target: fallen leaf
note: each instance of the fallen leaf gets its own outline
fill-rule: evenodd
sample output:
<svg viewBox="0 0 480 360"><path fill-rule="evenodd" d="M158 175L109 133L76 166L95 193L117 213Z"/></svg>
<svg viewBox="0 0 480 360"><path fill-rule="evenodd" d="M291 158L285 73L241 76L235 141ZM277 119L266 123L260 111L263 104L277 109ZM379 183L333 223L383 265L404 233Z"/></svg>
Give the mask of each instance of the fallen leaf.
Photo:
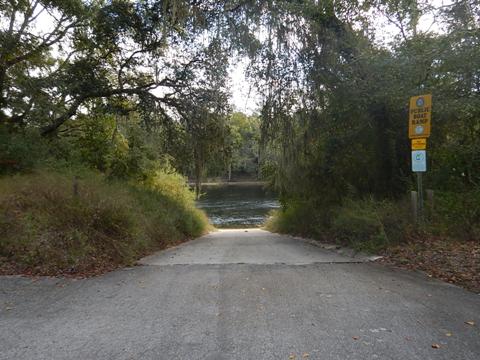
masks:
<svg viewBox="0 0 480 360"><path fill-rule="evenodd" d="M451 337L453 335L451 333L447 333L445 334L447 337Z"/></svg>
<svg viewBox="0 0 480 360"><path fill-rule="evenodd" d="M467 324L471 326L474 326L475 324L475 322L473 321L466 321L465 324Z"/></svg>
<svg viewBox="0 0 480 360"><path fill-rule="evenodd" d="M353 336L353 338L352 336L353 340L357 340L360 338L357 336Z"/></svg>
<svg viewBox="0 0 480 360"><path fill-rule="evenodd" d="M439 349L440 347L440 345L435 343L430 346L435 349Z"/></svg>

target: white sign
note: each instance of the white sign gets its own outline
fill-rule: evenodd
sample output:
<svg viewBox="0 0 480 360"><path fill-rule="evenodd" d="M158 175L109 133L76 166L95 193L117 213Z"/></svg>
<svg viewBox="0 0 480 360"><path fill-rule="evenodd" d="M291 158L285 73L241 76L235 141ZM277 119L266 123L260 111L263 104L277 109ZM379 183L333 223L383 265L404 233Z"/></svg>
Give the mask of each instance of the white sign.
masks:
<svg viewBox="0 0 480 360"><path fill-rule="evenodd" d="M426 167L427 169L426 162L426 150L415 150L413 151L412 152L412 171L415 172L426 172Z"/></svg>

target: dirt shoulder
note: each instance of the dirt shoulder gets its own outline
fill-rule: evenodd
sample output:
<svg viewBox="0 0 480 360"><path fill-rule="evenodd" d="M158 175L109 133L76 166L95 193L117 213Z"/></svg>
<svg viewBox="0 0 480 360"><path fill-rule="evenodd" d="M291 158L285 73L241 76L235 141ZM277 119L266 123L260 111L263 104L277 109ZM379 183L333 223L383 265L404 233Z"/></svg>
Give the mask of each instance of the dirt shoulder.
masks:
<svg viewBox="0 0 480 360"><path fill-rule="evenodd" d="M405 244L389 248L382 254L384 257L376 261L381 263L395 266L407 269L424 271L430 276L458 285L477 293L480 293L480 243L475 241L452 241L451 239L437 238L430 238L422 239L413 239Z"/></svg>

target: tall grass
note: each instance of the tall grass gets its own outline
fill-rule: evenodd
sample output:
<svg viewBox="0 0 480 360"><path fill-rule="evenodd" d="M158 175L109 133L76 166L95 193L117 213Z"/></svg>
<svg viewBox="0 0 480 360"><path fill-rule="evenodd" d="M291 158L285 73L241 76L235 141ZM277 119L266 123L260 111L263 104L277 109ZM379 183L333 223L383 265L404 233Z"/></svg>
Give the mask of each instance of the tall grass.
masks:
<svg viewBox="0 0 480 360"><path fill-rule="evenodd" d="M41 171L32 174L11 176L0 179L0 260L12 264L18 269L44 274L75 273L130 264L144 254L199 235L206 231L208 224L206 216L194 206L193 196L180 176L159 171L143 184L131 184L106 181L102 175L86 171L76 180L71 174Z"/></svg>

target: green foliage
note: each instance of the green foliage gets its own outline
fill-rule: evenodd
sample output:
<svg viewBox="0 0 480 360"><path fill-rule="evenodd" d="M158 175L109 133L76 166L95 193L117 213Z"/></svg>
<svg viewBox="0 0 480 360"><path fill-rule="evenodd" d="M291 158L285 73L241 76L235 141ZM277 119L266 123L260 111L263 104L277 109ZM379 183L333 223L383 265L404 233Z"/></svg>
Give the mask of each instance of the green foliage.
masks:
<svg viewBox="0 0 480 360"><path fill-rule="evenodd" d="M0 174L23 172L28 172L38 168L50 167L59 171L70 168L89 168L102 172L112 179L133 180L142 181L158 168L169 168L169 156L159 144L161 138L144 130L133 120L126 126L119 126L117 117L111 114L96 113L90 116L82 115L73 123L63 127L60 135L56 137L46 138L40 135L38 129L27 129L21 132L8 130L0 125Z"/></svg>
<svg viewBox="0 0 480 360"><path fill-rule="evenodd" d="M222 12L222 5L213 3L197 4L182 0L170 1L80 1L24 1L2 2L0 14L0 124L16 129L35 126L44 135L56 134L65 123L96 107L127 113L136 111L141 112L147 126L152 128L156 121L189 123L197 113L208 111L214 116L228 109L226 90L227 46L222 40L228 35L223 31L215 31L217 36L204 38L205 31L212 31L217 25L210 18L231 17L228 12ZM160 95L156 95L154 89L163 89ZM173 62L171 54L180 54ZM89 160L103 162L99 153L99 158ZM48 28L41 25L48 22Z"/></svg>
<svg viewBox="0 0 480 360"><path fill-rule="evenodd" d="M342 244L346 244L356 249L371 252L377 252L389 246L398 244L406 240L414 232L414 227L407 203L403 201L394 202L390 201L378 201L371 199L359 200L347 199L342 206L337 208L334 212L332 219L330 231L333 237Z"/></svg>
<svg viewBox="0 0 480 360"><path fill-rule="evenodd" d="M428 173L424 176L427 187L450 194L439 195L437 219L430 224L428 230L459 237L476 237L478 214L475 201L480 182L480 111L478 78L480 71L476 63L480 53L479 39L478 4L461 1L444 8L420 7L414 2L390 1L365 4L366 8L358 9L358 15L371 5L385 14L402 30L387 49L371 39L377 32L369 35L366 28L356 32L349 9L357 5L339 1L334 8L308 1L300 6L286 6L287 1L269 5L279 12L271 23L270 36L277 40L265 43L261 58L253 66L259 79L264 80L267 97L262 110L263 165L272 183L282 195L284 210L277 213L279 228L294 231L317 234L317 220L304 221L302 205L310 213L321 211L330 221L319 233L334 235L343 241L359 243L373 249L381 247L388 242L404 240L409 232L404 197L416 184L410 168L410 146L407 134L409 96L429 93L433 95L432 134L428 141ZM418 22L423 11L434 11L437 19L445 23L445 31L439 34L418 31ZM295 39L300 49L290 50L291 39ZM372 196L377 200L373 204L361 200ZM366 14L362 20L369 24L371 17ZM290 27L283 25L291 15Z"/></svg>
<svg viewBox="0 0 480 360"><path fill-rule="evenodd" d="M257 178L258 173L260 132L260 119L256 116L248 116L240 112L235 112L225 116L201 120L197 122L195 129L190 135L191 141L195 148L194 152L196 159L200 160L203 164L201 177L225 177L229 180L236 177Z"/></svg>
<svg viewBox="0 0 480 360"><path fill-rule="evenodd" d="M369 250L374 251L386 246L388 243L388 239L386 235L381 221L376 210L371 207L364 207L352 202L348 205L342 207L337 210L332 222L331 231L337 241L347 244L358 250Z"/></svg>
<svg viewBox="0 0 480 360"><path fill-rule="evenodd" d="M139 122L138 116L121 117L95 110L91 114L79 116L74 122L64 125L57 137L43 138L35 128L17 132L2 126L1 145L2 173L7 176L0 180L0 259L18 268L36 273L55 274L66 272L88 272L129 264L144 254L203 234L209 226L206 215L195 207L194 196L187 186L187 180L173 169L159 135L145 130ZM73 190L78 176L78 194Z"/></svg>
<svg viewBox="0 0 480 360"><path fill-rule="evenodd" d="M13 173L20 171L27 171L31 170L40 162L44 161L48 156L48 146L45 140L41 138L40 134L34 130L23 133L12 133L5 128L0 126L0 174Z"/></svg>
<svg viewBox="0 0 480 360"><path fill-rule="evenodd" d="M77 181L70 175L44 171L31 174L7 177L0 180L0 256L5 261L14 263L18 267L45 274L54 274L64 272L81 272L99 268L129 264L148 251L161 248L202 234L208 226L206 216L194 207L193 196L186 186L184 179L177 175L159 172L153 175L148 185L127 186L123 183L107 182L103 176L90 172L84 172Z"/></svg>
<svg viewBox="0 0 480 360"><path fill-rule="evenodd" d="M220 112L215 114L205 111L203 111L193 116L193 121L187 124L187 138L190 144L190 149L193 154L192 175L196 182L197 192L199 191L198 187L199 183L203 180L209 169L214 172L218 171L218 167L224 168L225 161L227 153L227 146L226 141L227 137L226 116Z"/></svg>
<svg viewBox="0 0 480 360"><path fill-rule="evenodd" d="M254 116L248 116L242 113L236 112L231 115L229 120L231 149L231 171L235 173L251 174L250 175L256 178L258 170L260 131L260 121L258 117Z"/></svg>
<svg viewBox="0 0 480 360"><path fill-rule="evenodd" d="M265 228L273 232L290 233L304 236L321 237L322 233L322 224L325 222L326 214L313 207L308 201L297 201L295 202L289 202L287 207L283 207L282 209L272 211L265 225Z"/></svg>
<svg viewBox="0 0 480 360"><path fill-rule="evenodd" d="M198 195L203 176L231 172L264 173L281 195L283 208L276 216L277 226L287 231L318 234L334 230L340 240L364 238L372 249L405 233L402 198L415 185L410 171L406 108L410 95L433 93L433 130L428 142L429 157L427 186L441 192L436 222L431 225L476 238L478 218L477 206L469 197L476 200L480 179L480 90L478 2L458 1L441 7L421 6L415 1L267 1L248 2L128 1L66 1L25 1L2 3L0 15L0 173L30 172L39 166L64 172L84 168L94 169L113 179L177 195L162 195L164 203L181 204L192 200L174 198L185 191L170 184L181 184L169 167L195 178ZM247 73L264 97L260 119L230 113L227 91L228 59L235 51L253 58ZM398 35L388 48L376 41L372 13L381 12L400 29ZM443 23L444 33L419 32L420 16L429 11ZM42 34L34 19L45 9L53 25ZM178 217L179 226L194 231L202 225ZM362 199L372 197L379 200L373 203ZM455 230L457 216L461 226ZM347 227L349 221L359 229Z"/></svg>
<svg viewBox="0 0 480 360"><path fill-rule="evenodd" d="M308 201L301 203L296 201L292 207L290 201L286 210L279 210L273 213L266 226L270 230L282 233L292 233L316 238L329 242L334 242L351 247L359 251L376 252L392 244L397 244L405 240L414 230L408 210L408 204L403 202L379 201L370 198L363 200L346 199L341 206L336 206L320 211Z"/></svg>
<svg viewBox="0 0 480 360"><path fill-rule="evenodd" d="M480 241L480 190L478 188L470 191L456 192L440 192L436 194L432 224L434 230L448 234L450 237L468 240L475 240Z"/></svg>
<svg viewBox="0 0 480 360"><path fill-rule="evenodd" d="M480 241L480 193L478 189L464 192L440 192L436 193L433 205L426 202L425 224L417 226L412 217L409 200L406 198L394 201L388 200L375 200L371 198L362 200L349 198L345 199L341 206L332 206L329 211L323 208L322 213L318 213L319 207L313 206L311 201L298 202L289 200L284 210L276 210L266 224L267 229L277 232L298 234L328 241L335 241L359 250L370 252L377 252L391 245L400 244L419 234L440 236L451 239Z"/></svg>
<svg viewBox="0 0 480 360"><path fill-rule="evenodd" d="M106 171L110 166L110 161L115 157L117 159L121 158L121 153L123 149L118 149L121 145L121 139L117 137L115 118L107 115L99 116L83 116L77 119L75 126L81 130L76 136L72 137L73 147L77 148L82 162L91 167L100 171Z"/></svg>
<svg viewBox="0 0 480 360"><path fill-rule="evenodd" d="M174 224L183 231L185 235L193 236L197 236L203 233L207 227L208 221L205 214L195 207L195 195L190 189L184 177L173 171L173 169L157 170L153 173L142 183L142 187L147 189L151 192L161 194L162 202L169 205L165 208L175 208L177 213L164 213L164 217Z"/></svg>

